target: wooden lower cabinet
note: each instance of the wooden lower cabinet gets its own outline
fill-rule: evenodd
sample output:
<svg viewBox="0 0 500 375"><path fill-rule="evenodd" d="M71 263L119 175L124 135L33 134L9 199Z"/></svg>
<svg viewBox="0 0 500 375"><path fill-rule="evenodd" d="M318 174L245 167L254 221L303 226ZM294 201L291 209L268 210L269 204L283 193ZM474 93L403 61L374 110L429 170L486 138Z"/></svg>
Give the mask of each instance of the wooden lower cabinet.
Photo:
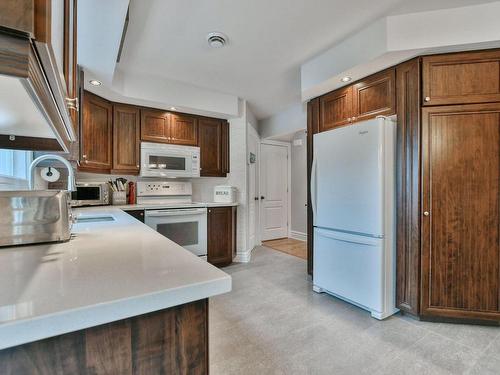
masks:
<svg viewBox="0 0 500 375"><path fill-rule="evenodd" d="M424 108L422 112L422 184L421 277L421 316L429 316L500 321L500 185L500 103L472 105Z"/></svg>
<svg viewBox="0 0 500 375"><path fill-rule="evenodd" d="M112 167L112 156L113 108L112 103L102 98L87 91L84 92L83 114L83 121L81 125L81 150L82 158L79 169L85 171L90 171L104 173L109 173Z"/></svg>
<svg viewBox="0 0 500 375"><path fill-rule="evenodd" d="M138 107L118 104L113 104L113 161L112 172L124 174L139 174L140 164L140 111Z"/></svg>
<svg viewBox="0 0 500 375"><path fill-rule="evenodd" d="M227 266L232 262L236 252L236 219L237 207L212 207L208 209L207 225L208 237L208 249L207 253L208 257L208 262L217 266Z"/></svg>
<svg viewBox="0 0 500 375"><path fill-rule="evenodd" d="M6 349L0 351L0 374L5 375L40 374L61 375L104 375L115 374L126 375L179 374L208 375L208 299L190 303L66 334Z"/></svg>

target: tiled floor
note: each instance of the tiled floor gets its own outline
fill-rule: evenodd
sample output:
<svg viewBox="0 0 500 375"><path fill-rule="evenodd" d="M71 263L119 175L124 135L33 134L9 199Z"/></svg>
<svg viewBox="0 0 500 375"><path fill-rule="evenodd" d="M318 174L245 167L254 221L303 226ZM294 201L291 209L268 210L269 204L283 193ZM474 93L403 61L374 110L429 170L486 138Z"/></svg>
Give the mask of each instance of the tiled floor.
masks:
<svg viewBox="0 0 500 375"><path fill-rule="evenodd" d="M305 272L305 260L263 247L255 250L250 264L236 264L224 269L233 276L233 289L231 293L213 298L210 302L210 355L211 375L248 374L256 375L275 374L375 374L379 375L402 374L475 374L500 374L500 328L420 322L398 315L381 322L372 319L367 312L324 294L319 295L311 291L311 284Z"/></svg>
<svg viewBox="0 0 500 375"><path fill-rule="evenodd" d="M263 244L265 246L288 254L296 256L303 259L307 259L307 243L305 242L290 238L282 238L284 239L279 239L267 241L264 241Z"/></svg>

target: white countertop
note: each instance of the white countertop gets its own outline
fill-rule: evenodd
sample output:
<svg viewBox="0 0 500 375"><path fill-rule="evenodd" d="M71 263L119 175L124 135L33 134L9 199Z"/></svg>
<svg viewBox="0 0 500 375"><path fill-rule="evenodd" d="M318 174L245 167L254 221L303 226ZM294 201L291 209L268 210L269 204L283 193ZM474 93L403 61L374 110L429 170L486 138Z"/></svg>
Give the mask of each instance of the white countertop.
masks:
<svg viewBox="0 0 500 375"><path fill-rule="evenodd" d="M178 305L231 291L231 280L230 276L194 255L119 209L111 206L104 207L76 209L77 215L97 216L112 215L115 221L74 224L72 232L77 236L66 243L0 248L0 349L14 346Z"/></svg>

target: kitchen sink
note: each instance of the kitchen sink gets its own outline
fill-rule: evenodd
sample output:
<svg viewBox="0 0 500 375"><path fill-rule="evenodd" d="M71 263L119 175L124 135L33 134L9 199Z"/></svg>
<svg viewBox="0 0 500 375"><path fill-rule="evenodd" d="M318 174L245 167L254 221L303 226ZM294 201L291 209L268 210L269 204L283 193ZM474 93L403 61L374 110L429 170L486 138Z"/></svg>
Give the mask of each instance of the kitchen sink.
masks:
<svg viewBox="0 0 500 375"><path fill-rule="evenodd" d="M114 217L110 215L101 215L97 216L78 216L75 221L75 223L87 223L102 222L106 222L115 221Z"/></svg>

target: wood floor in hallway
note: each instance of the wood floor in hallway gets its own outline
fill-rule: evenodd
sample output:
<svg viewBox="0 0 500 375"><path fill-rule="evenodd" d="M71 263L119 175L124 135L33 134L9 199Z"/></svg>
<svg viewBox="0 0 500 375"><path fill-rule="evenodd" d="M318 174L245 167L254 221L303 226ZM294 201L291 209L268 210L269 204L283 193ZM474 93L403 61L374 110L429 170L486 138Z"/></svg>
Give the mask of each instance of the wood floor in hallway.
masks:
<svg viewBox="0 0 500 375"><path fill-rule="evenodd" d="M290 238L279 239L266 241L263 241L262 245L271 248L303 259L307 259L307 251L306 242Z"/></svg>

